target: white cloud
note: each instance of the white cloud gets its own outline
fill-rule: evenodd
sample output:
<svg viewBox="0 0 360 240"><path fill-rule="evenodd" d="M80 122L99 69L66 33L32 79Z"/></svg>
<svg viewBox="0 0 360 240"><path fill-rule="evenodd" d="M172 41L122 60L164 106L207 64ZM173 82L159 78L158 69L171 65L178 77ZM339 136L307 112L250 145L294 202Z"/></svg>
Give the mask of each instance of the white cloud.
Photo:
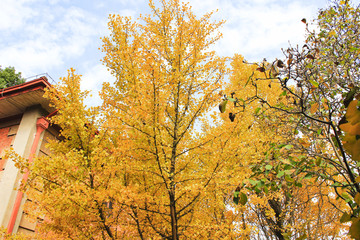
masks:
<svg viewBox="0 0 360 240"><path fill-rule="evenodd" d="M8 39L0 39L0 64L5 66L12 65L19 71L23 72L23 76L27 76L36 74L40 72L48 72L52 69L62 66L66 62L84 54L89 46L93 42L93 38L99 34L101 25L105 24L105 20L102 22L93 15L79 8L71 6L69 7L47 5L36 6L31 9L32 17L22 18L17 22L15 28L11 27L10 19L2 26L1 33L7 31ZM15 4L11 4L12 8L18 8L19 16L25 15L30 10L25 1L19 2Z"/></svg>
<svg viewBox="0 0 360 240"><path fill-rule="evenodd" d="M260 60L264 57L269 57L269 55L281 55L281 47L285 48L289 46L288 42L296 44L304 40L305 32L305 26L300 22L303 17L312 19L318 10L316 6L311 4L304 4L304 2L294 1L256 0L247 0L234 2L229 0L212 0L206 1L196 0L192 0L191 4L194 10L200 11L200 15L210 11L219 7L219 11L213 16L218 19L225 19L226 23L220 31L223 33L223 37L215 48L220 54L230 56L234 53L240 53L250 60Z"/></svg>
<svg viewBox="0 0 360 240"><path fill-rule="evenodd" d="M67 3L68 3L71 1L69 0L48 0L49 2L49 4L54 5L61 3L64 3L62 4Z"/></svg>
<svg viewBox="0 0 360 240"><path fill-rule="evenodd" d="M48 49L43 49L42 41L38 41L32 42L31 41L15 46L7 48L2 51L0 58L1 63L7 62L6 66L16 66L17 71L23 72L23 76L27 77L33 75L43 72L55 65L59 65L63 64L61 57L60 49L55 46ZM3 55L7 60L2 59ZM32 47L28 47L30 43Z"/></svg>
<svg viewBox="0 0 360 240"><path fill-rule="evenodd" d="M14 29L18 29L22 26L23 26L26 20L34 16L34 14L32 10L29 6L26 6L27 0L15 0L17 1L9 0L2 0L0 10L0 31L4 34L5 34L9 31L13 31Z"/></svg>
<svg viewBox="0 0 360 240"><path fill-rule="evenodd" d="M87 90L91 91L92 95L92 97L87 99L87 104L92 106L99 105L101 101L100 96L99 98L98 92L101 90L103 82L105 82L114 83L115 79L115 77L110 74L110 70L109 72L106 67L100 63L98 64L90 67L82 77L81 88L83 90Z"/></svg>

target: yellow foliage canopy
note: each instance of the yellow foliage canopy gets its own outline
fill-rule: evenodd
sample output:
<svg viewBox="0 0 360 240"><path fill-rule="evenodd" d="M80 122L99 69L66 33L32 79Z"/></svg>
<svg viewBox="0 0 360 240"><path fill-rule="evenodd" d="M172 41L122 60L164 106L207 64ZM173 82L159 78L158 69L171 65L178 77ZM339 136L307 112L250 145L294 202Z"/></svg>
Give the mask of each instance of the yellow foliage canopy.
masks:
<svg viewBox="0 0 360 240"><path fill-rule="evenodd" d="M340 128L346 133L343 139L344 145L343 143L345 150L347 150L351 155L353 160L358 161L360 161L360 111L358 108L358 100L355 100L351 101L347 109L346 116L345 114L346 119L348 122L340 125Z"/></svg>

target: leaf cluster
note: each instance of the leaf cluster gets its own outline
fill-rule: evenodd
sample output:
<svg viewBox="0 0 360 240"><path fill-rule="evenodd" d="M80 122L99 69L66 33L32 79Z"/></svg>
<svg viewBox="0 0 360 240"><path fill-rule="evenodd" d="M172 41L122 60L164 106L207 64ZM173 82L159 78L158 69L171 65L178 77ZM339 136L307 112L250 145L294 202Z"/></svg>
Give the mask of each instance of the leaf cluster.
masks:
<svg viewBox="0 0 360 240"><path fill-rule="evenodd" d="M14 67L7 67L3 69L0 65L0 88L5 88L20 84L25 82L25 79L21 77L21 73L19 71L17 74Z"/></svg>

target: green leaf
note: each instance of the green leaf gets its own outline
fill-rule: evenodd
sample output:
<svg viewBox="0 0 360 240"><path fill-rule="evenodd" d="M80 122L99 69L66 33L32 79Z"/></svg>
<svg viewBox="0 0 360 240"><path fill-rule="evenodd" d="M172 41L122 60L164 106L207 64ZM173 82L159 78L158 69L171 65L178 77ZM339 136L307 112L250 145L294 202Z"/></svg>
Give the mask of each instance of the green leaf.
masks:
<svg viewBox="0 0 360 240"><path fill-rule="evenodd" d="M293 183L295 180L288 175L285 175L285 180L290 183Z"/></svg>
<svg viewBox="0 0 360 240"><path fill-rule="evenodd" d="M233 200L235 204L238 204L239 202L239 196L240 192L239 191L235 191L234 194Z"/></svg>
<svg viewBox="0 0 360 240"><path fill-rule="evenodd" d="M313 175L312 173L307 173L304 177L303 179L311 179Z"/></svg>
<svg viewBox="0 0 360 240"><path fill-rule="evenodd" d="M351 219L351 215L349 213L345 212L344 212L340 219L340 223L344 223L350 221Z"/></svg>
<svg viewBox="0 0 360 240"><path fill-rule="evenodd" d="M286 96L287 95L287 91L285 90L278 96L282 97L280 96Z"/></svg>
<svg viewBox="0 0 360 240"><path fill-rule="evenodd" d="M305 234L304 234L299 237L295 239L297 240L305 240L307 237L307 235Z"/></svg>
<svg viewBox="0 0 360 240"><path fill-rule="evenodd" d="M350 47L349 51L350 49L350 52L355 52L359 50L359 48L354 47Z"/></svg>
<svg viewBox="0 0 360 240"><path fill-rule="evenodd" d="M267 186L264 186L264 191L267 195L269 191L267 187Z"/></svg>
<svg viewBox="0 0 360 240"><path fill-rule="evenodd" d="M284 146L285 149L289 150L294 146L292 145L288 145Z"/></svg>
<svg viewBox="0 0 360 240"><path fill-rule="evenodd" d="M309 81L314 87L318 88L319 87L319 83L318 83L315 81L310 79Z"/></svg>
<svg viewBox="0 0 360 240"><path fill-rule="evenodd" d="M255 115L258 114L261 109L260 107L259 107L255 109Z"/></svg>
<svg viewBox="0 0 360 240"><path fill-rule="evenodd" d="M281 178L285 173L285 171L280 171L277 175L278 178Z"/></svg>
<svg viewBox="0 0 360 240"><path fill-rule="evenodd" d="M342 185L338 182L336 182L333 184L329 186L334 187L338 187Z"/></svg>
<svg viewBox="0 0 360 240"><path fill-rule="evenodd" d="M290 240L291 235L291 231L289 234L289 232L287 233L283 233L283 236L285 240Z"/></svg>
<svg viewBox="0 0 360 240"><path fill-rule="evenodd" d="M266 164L265 169L270 170L273 168L271 165L267 165Z"/></svg>
<svg viewBox="0 0 360 240"><path fill-rule="evenodd" d="M248 199L247 198L246 194L245 194L241 192L239 198L240 198L239 201L241 205L245 205L246 204Z"/></svg>
<svg viewBox="0 0 360 240"><path fill-rule="evenodd" d="M234 197L237 198L238 198L238 197L240 193L240 191L235 191L234 193Z"/></svg>
<svg viewBox="0 0 360 240"><path fill-rule="evenodd" d="M236 99L229 97L227 97L227 101L228 100L232 102L235 102L236 100Z"/></svg>
<svg viewBox="0 0 360 240"><path fill-rule="evenodd" d="M261 188L266 184L262 181L258 181L257 187L260 188Z"/></svg>
<svg viewBox="0 0 360 240"><path fill-rule="evenodd" d="M254 71L249 77L244 87L246 87L250 81L254 74Z"/></svg>
<svg viewBox="0 0 360 240"><path fill-rule="evenodd" d="M345 202L349 202L351 199L351 197L346 193L342 193L341 196L347 201Z"/></svg>
<svg viewBox="0 0 360 240"><path fill-rule="evenodd" d="M291 165L287 164L284 166L284 170L286 170L286 173L291 174L292 171L291 171L293 168Z"/></svg>
<svg viewBox="0 0 360 240"><path fill-rule="evenodd" d="M249 183L254 186L257 185L258 181L257 181L250 179L249 178Z"/></svg>

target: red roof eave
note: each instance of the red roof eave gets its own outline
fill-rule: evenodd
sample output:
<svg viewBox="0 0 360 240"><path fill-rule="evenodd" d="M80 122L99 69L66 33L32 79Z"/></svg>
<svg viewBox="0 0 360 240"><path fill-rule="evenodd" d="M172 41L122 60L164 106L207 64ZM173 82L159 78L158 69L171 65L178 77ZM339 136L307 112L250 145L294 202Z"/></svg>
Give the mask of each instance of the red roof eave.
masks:
<svg viewBox="0 0 360 240"><path fill-rule="evenodd" d="M51 86L52 85L48 82L46 77L40 77L40 78L27 82L0 90L0 100L11 97L21 94L31 91L35 91L37 90L46 88Z"/></svg>

